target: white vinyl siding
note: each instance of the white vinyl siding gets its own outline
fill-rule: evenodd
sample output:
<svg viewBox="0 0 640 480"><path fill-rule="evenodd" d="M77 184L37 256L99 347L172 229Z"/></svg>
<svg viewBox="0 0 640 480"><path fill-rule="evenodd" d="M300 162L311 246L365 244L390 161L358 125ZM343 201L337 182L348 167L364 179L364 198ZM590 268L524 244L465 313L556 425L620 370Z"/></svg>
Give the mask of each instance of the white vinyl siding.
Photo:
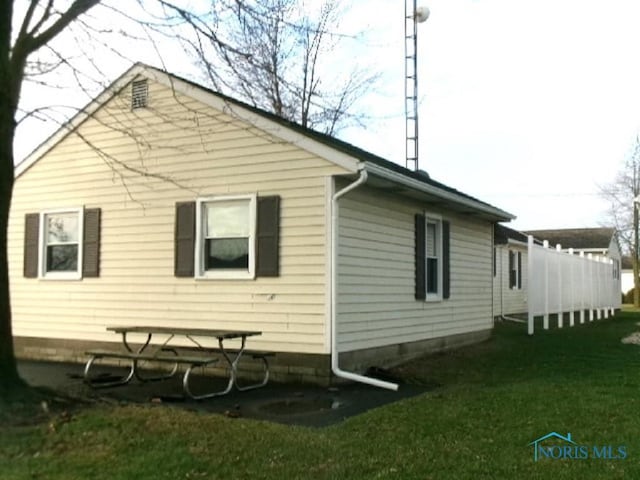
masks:
<svg viewBox="0 0 640 480"><path fill-rule="evenodd" d="M527 277L528 273L527 266L528 257L525 245L496 245L496 275L494 279L493 295L494 299L494 316L527 313L527 297L528 293L527 286ZM519 289L510 288L509 258L510 252L521 253L521 277L522 283ZM517 265L517 255L515 260Z"/></svg>
<svg viewBox="0 0 640 480"><path fill-rule="evenodd" d="M367 348L435 338L464 333L492 329L492 226L490 222L445 211L437 212L450 222L450 298L439 302L426 302L415 299L415 251L414 216L425 208L421 204L362 187L340 199L339 218L338 295L337 306L338 349L343 352Z"/></svg>
<svg viewBox="0 0 640 480"><path fill-rule="evenodd" d="M346 173L328 161L252 127L238 119L150 81L148 107L131 110L131 89L126 88L97 113L97 120L87 120L79 128L90 147L76 135L70 134L16 180L9 230L9 249L14 336L19 337L41 337L119 342L117 336L105 331L105 326L130 324L259 330L264 334L251 340L251 348L308 353L326 353L326 194L326 176ZM202 280L174 277L174 240L175 202L212 197L242 195L280 195L280 277L242 280ZM52 209L64 209L71 205L101 208L100 278L86 278L81 282L46 282L23 277L24 214ZM140 175L113 165L111 157L146 174ZM106 155L99 155L93 147L101 149Z"/></svg>

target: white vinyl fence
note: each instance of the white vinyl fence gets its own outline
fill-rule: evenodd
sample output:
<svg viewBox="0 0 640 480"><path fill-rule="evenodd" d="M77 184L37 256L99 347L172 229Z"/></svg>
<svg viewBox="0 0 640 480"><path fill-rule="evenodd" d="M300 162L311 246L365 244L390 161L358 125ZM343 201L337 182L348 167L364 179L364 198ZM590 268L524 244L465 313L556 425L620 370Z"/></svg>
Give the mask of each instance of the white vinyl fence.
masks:
<svg viewBox="0 0 640 480"><path fill-rule="evenodd" d="M620 306L621 298L619 282L612 260L608 258L583 254L575 255L572 250L562 252L560 244L553 250L545 240L543 247L535 244L532 236L528 236L528 334L534 334L534 317L543 316L543 329L549 329L549 316L553 314L557 315L558 327L563 328L565 314L568 314L569 327L578 322L583 323L597 319L606 318Z"/></svg>

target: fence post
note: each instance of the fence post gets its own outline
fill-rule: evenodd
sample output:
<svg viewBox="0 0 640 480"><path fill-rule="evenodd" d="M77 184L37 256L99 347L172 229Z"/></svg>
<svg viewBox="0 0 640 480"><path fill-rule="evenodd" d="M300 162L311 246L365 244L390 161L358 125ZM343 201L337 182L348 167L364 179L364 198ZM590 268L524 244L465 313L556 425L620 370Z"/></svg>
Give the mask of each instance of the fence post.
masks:
<svg viewBox="0 0 640 480"><path fill-rule="evenodd" d="M528 308L528 334L533 336L534 332L534 316L531 299L532 295L533 279L533 252L534 248L533 237L532 235L528 235L527 246L527 251L528 255L527 262L528 270L527 274Z"/></svg>
<svg viewBox="0 0 640 480"><path fill-rule="evenodd" d="M558 310L557 314L558 318L558 328L563 328L563 315L562 292L562 261L563 259L561 255L562 250L560 244L556 244L556 250L559 255L556 255L558 275L557 296L558 294Z"/></svg>
<svg viewBox="0 0 640 480"><path fill-rule="evenodd" d="M586 290L585 261L586 263L584 252L580 251L581 265L580 269L581 271L581 281L580 279L581 284L580 305L580 323L584 325L585 319L585 300Z"/></svg>
<svg viewBox="0 0 640 480"><path fill-rule="evenodd" d="M611 284L608 280L609 276L609 270L608 268L609 264L609 260L606 256L601 259L603 263L602 268L602 289L603 293L602 296L603 312L603 316L606 320L609 316L609 305L610 289L607 287Z"/></svg>
<svg viewBox="0 0 640 480"><path fill-rule="evenodd" d="M575 278L574 273L574 251L571 247L568 252L570 256L571 261L569 265L570 266L569 271L570 304L569 315L569 319L570 327L573 327L575 324L574 314L575 308L574 301L575 303L575 287L574 282Z"/></svg>
<svg viewBox="0 0 640 480"><path fill-rule="evenodd" d="M596 302L596 320L600 320L602 317L602 297L601 293L602 289L600 285L600 278L601 268L600 268L602 264L600 255L596 255L596 296L595 294Z"/></svg>
<svg viewBox="0 0 640 480"><path fill-rule="evenodd" d="M549 283L548 254L549 244L547 240L544 240L543 244L544 252L545 252L544 257L544 306L543 327L544 331L549 329Z"/></svg>
<svg viewBox="0 0 640 480"><path fill-rule="evenodd" d="M595 292L593 274L593 254L589 253L588 256L588 261L589 268L588 266L589 274L588 276L589 280L589 320L590 322L594 320L594 298Z"/></svg>

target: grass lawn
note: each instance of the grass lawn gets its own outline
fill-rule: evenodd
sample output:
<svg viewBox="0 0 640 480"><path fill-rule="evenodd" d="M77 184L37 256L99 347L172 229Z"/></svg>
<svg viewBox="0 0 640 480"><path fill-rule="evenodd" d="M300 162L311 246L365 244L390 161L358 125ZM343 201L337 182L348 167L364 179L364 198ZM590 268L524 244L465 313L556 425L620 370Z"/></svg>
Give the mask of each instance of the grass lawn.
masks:
<svg viewBox="0 0 640 480"><path fill-rule="evenodd" d="M70 421L57 417L40 425L0 427L0 476L2 480L25 479L155 479L265 478L282 479L315 478L483 479L593 479L640 478L640 346L621 344L620 339L639 329L639 312L623 312L614 319L527 336L525 324L499 324L491 341L470 348L426 358L400 370L411 381L442 385L429 393L389 405L324 429L309 429L152 406L92 407L75 414ZM552 431L571 436L581 446L625 446L626 459L608 460L594 458L557 460L544 458L534 463L531 442Z"/></svg>

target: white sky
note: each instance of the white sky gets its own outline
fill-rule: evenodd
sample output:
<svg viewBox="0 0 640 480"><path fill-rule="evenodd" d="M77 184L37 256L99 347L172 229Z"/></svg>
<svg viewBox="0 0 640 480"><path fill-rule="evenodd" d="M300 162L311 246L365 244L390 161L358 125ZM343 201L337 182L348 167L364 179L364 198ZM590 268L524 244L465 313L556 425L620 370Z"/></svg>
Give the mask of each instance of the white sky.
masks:
<svg viewBox="0 0 640 480"><path fill-rule="evenodd" d="M510 225L519 229L590 227L606 224L606 204L598 195L598 186L610 181L625 159L640 128L640 63L636 60L640 43L640 2L633 0L610 0L606 3L587 0L432 0L422 3L432 10L428 22L419 25L420 166L435 179L517 215L518 219ZM383 81L364 101L368 112L376 118L365 128L342 131L341 138L388 159L404 164L404 0L352 0L352 7L336 30L346 33L363 32L364 38L357 42L347 42L344 57L336 53L336 61L372 64L384 72ZM20 159L47 137L47 126L30 127L26 122L15 143L17 155ZM177 54L163 59L168 70L188 76L188 64ZM141 52L139 60L160 66L155 52ZM113 60L113 78L126 69L128 64ZM40 102L37 89L29 89L29 99ZM180 67L171 62L180 58Z"/></svg>

